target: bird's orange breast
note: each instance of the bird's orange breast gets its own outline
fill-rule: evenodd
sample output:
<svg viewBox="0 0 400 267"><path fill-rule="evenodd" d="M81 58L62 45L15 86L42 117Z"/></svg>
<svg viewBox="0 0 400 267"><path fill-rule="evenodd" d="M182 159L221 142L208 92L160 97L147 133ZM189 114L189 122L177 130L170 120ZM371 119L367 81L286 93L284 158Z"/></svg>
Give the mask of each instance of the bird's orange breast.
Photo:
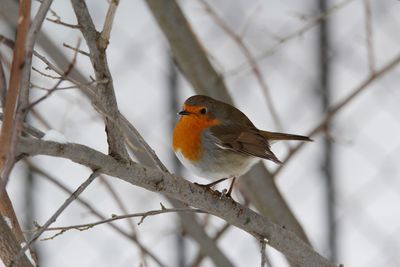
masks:
<svg viewBox="0 0 400 267"><path fill-rule="evenodd" d="M196 161L201 157L202 151L201 135L204 130L214 125L220 124L218 119L210 119L206 117L195 114L189 114L191 115L182 116L177 123L173 133L173 149L176 153L179 150L185 158L192 161Z"/></svg>

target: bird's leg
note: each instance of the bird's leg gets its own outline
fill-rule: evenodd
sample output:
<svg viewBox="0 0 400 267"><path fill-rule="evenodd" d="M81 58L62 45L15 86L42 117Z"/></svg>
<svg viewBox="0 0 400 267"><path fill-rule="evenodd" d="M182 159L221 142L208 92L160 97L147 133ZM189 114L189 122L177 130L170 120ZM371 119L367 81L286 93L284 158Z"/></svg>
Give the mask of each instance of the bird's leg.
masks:
<svg viewBox="0 0 400 267"><path fill-rule="evenodd" d="M225 196L230 197L231 197L231 195L233 188L236 178L237 177L233 177L232 180L230 187L228 191Z"/></svg>
<svg viewBox="0 0 400 267"><path fill-rule="evenodd" d="M224 181L228 179L229 178L222 178L218 180L210 183L208 184L201 184L195 183L195 184L206 188L210 188L219 183Z"/></svg>

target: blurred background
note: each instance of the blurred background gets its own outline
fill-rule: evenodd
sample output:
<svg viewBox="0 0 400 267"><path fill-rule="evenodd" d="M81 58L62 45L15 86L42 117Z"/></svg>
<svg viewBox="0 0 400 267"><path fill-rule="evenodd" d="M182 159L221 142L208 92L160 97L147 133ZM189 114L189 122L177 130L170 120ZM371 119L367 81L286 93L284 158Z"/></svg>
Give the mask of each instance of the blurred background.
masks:
<svg viewBox="0 0 400 267"><path fill-rule="evenodd" d="M261 129L307 135L318 127L332 108L360 87L362 91L338 110L325 126L313 136L314 142L304 145L282 168L269 162L262 162L272 174L276 185L291 211L300 223L312 245L322 255L346 266L400 266L400 161L400 67L395 67L382 74L375 75L400 54L400 2L393 0L309 0L305 1L243 0L221 0L215 1L189 0L178 3L214 68L223 78L234 103ZM186 98L196 93L173 63L168 43L145 1L122 1L118 7L107 52L108 61L120 110L139 131L170 170L192 181L203 183L207 181L193 175L178 163L171 150L171 134L180 106ZM23 230L34 229L34 221L43 224L69 195L59 184L72 191L90 174L88 169L63 159L40 156L30 159L31 166L21 161L13 171L7 188ZM134 242L108 225L101 225L85 231L69 231L48 241L38 241L35 246L41 266L161 266L153 258L144 255ZM70 142L82 143L107 154L107 146L102 119L78 88L59 90L36 108L36 114L29 116L29 123L44 131L55 129ZM54 225L63 226L100 220L96 213L107 218L114 214L143 212L160 208L160 202L170 208L168 201L161 196L110 177L104 177L95 181L80 197L93 209L76 201L64 212ZM198 245L183 231L178 217L174 213L148 217L140 226L137 219L119 221L114 224L127 233L136 233L137 239L165 266L216 266L208 257L196 264L199 251ZM227 226L218 218L202 215L197 219L211 237L220 232L217 245L235 266L260 266L259 244L248 234L234 227ZM71 60L74 52L62 44L74 46L81 35L79 30L45 20L42 29L42 41L48 46L38 43L35 49L54 62L61 53ZM0 33L14 40L17 0L0 0ZM47 17L76 25L76 18L69 1L55 0ZM87 0L87 4L98 31L102 27L109 3L105 0ZM37 98L45 93L42 87L50 89L55 80L32 71L32 99ZM259 210L241 185L246 183L247 177L243 177L233 196L237 200ZM79 54L77 67L86 77L93 76L89 57ZM266 248L271 266L289 266L286 260L272 248ZM278 143L272 148L283 161L297 143L284 144ZM12 54L8 48L0 45L0 55L5 71L9 71ZM33 67L47 74L55 75L34 57ZM33 15L40 4L33 0ZM80 49L89 51L83 41ZM221 184L220 189L226 188L229 184ZM72 86L67 81L62 86Z"/></svg>

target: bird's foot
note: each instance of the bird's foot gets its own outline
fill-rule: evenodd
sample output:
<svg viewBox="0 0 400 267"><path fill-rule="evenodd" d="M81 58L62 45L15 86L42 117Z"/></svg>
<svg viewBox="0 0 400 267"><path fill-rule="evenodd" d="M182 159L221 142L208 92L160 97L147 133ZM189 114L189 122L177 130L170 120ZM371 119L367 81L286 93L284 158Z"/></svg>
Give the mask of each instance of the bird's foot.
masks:
<svg viewBox="0 0 400 267"><path fill-rule="evenodd" d="M229 188L229 189L225 195L227 197L232 198L231 196L232 190L233 192L233 188L236 178L237 177L233 177L232 180L231 184Z"/></svg>
<svg viewBox="0 0 400 267"><path fill-rule="evenodd" d="M224 196L230 198L232 198L231 195L236 178L237 177L233 177L232 180L231 184L229 188L229 190L225 189L221 192L220 198L222 198ZM203 184L193 183L195 184L202 187L209 189L210 189L214 186L228 179L229 178L223 178L208 184Z"/></svg>
<svg viewBox="0 0 400 267"><path fill-rule="evenodd" d="M208 184L204 184L194 183L195 184L202 187L210 189L211 188L217 184L224 181L228 179L229 178L223 178L221 179L220 179L216 181L212 182Z"/></svg>

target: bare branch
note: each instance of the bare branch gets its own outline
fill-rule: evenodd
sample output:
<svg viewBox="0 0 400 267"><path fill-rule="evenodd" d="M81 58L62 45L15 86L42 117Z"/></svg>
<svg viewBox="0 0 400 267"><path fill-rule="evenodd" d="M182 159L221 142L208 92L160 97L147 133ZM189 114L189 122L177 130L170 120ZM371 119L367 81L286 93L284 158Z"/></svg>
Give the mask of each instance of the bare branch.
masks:
<svg viewBox="0 0 400 267"><path fill-rule="evenodd" d="M329 111L319 123L306 135L311 137L322 131L327 123L340 111L364 91L368 88L369 85L389 72L394 68L398 66L400 62L400 53L389 62L381 68L373 73L357 87L346 97L341 101L332 107ZM283 164L280 165L273 174L274 178L287 164L287 163L292 157L305 143L300 143L291 149L285 159L282 160Z"/></svg>
<svg viewBox="0 0 400 267"><path fill-rule="evenodd" d="M136 234L130 234L118 226L112 223L108 223L107 225L129 240L134 242L144 254L149 256L155 262L161 267L165 266L161 261L138 240ZM72 196L73 192L60 182L49 174L37 166L33 164L28 160L25 160L26 164L31 167L34 172L45 178L52 183L68 194ZM100 220L104 220L106 219L102 214L86 201L81 197L79 197L75 200L86 208L95 216Z"/></svg>
<svg viewBox="0 0 400 267"><path fill-rule="evenodd" d="M15 239L15 237L9 228L3 216L0 216L0 253L1 259L5 266L10 266L15 255L19 252L20 248L19 242ZM20 260L18 267L33 267L33 265L26 256L25 253Z"/></svg>
<svg viewBox="0 0 400 267"><path fill-rule="evenodd" d="M65 201L57 210L46 222L32 237L27 243L26 245L22 247L18 254L15 257L13 261L10 265L11 266L16 265L14 266L18 266L20 258L26 253L24 252L30 248L30 247L51 224L56 221L56 220L63 211L82 193L93 181L99 174L99 170L96 170L89 176L87 180L80 185L73 193L73 194L69 196Z"/></svg>
<svg viewBox="0 0 400 267"><path fill-rule="evenodd" d="M0 184L0 212L1 216L6 216L12 221L12 232L19 243L25 242L20 226L11 202L7 193L6 188L10 173L14 165L16 145L19 134L21 130L20 124L22 124L22 120L17 115L17 110L19 99L21 96L21 81L23 81L27 58L25 45L27 41L30 22L31 0L24 0L20 2L18 15L17 28L15 47L13 41L1 36L1 42L13 48L13 58L7 95L3 108L4 112L4 120L1 128L0 145L0 171L1 175ZM1 244L8 240L0 240L0 246L5 247L4 255L2 252L1 258L4 261L12 260L15 254L15 246L12 244ZM20 264L28 266L25 255ZM5 236L8 231L3 229ZM7 253L14 253L8 256ZM29 261L27 262L31 265Z"/></svg>
<svg viewBox="0 0 400 267"><path fill-rule="evenodd" d="M119 208L123 213L124 214L129 214L128 210L125 205L123 201L119 195L117 193L115 189L111 184L106 178L104 175L100 175L99 178L99 179L104 185L109 192L111 196L114 200ZM137 232L132 220L127 220L127 222L132 232L133 233L137 236Z"/></svg>
<svg viewBox="0 0 400 267"><path fill-rule="evenodd" d="M109 6L104 23L102 32L101 32L99 41L101 46L105 49L107 48L109 42L111 30L117 7L118 7L119 1L120 0L111 0Z"/></svg>
<svg viewBox="0 0 400 267"><path fill-rule="evenodd" d="M206 94L222 100L229 103L233 103L223 83L213 82L219 80L214 77L219 77L208 61L205 53L198 40L191 30L189 25L175 1L168 1L146 0L148 4L170 44L173 55L177 61L178 67L180 66L186 77L189 80L197 94ZM285 224L295 225L290 229L301 229L297 234L304 235L304 232L298 222L295 218L277 189L271 176L269 176L270 181L274 186L268 191L274 193L269 196L267 203L278 203L282 210L271 209L276 219L280 223L282 214L285 215ZM259 176L255 176L255 172L251 171L249 176L260 181ZM202 245L201 249L210 249L210 245ZM265 190L259 198L265 199ZM200 238L196 231L193 231L192 234ZM209 244L209 240L204 240L204 244ZM264 188L258 187L258 193ZM258 186L254 182L251 186ZM215 247L215 242L210 243ZM287 218L291 219L289 224ZM257 202L261 204L266 202ZM208 77L212 77L211 81ZM216 250L211 249L211 252ZM196 80L200 78L200 81Z"/></svg>
<svg viewBox="0 0 400 267"><path fill-rule="evenodd" d="M230 198L222 196L218 193L193 184L186 180L133 162L125 163L117 160L85 146L71 143L63 144L45 141L21 138L19 145L19 153L31 155L37 155L39 154L67 158L73 161L95 169L101 167L101 171L106 174L117 177L134 185L140 186L149 190L163 194L169 197L174 198L196 208L202 210L219 217L241 229L253 235L257 238L266 238L269 245L276 248L296 263L302 266L336 266L327 260L314 251L293 233L263 217L257 213L235 202Z"/></svg>
<svg viewBox="0 0 400 267"><path fill-rule="evenodd" d="M257 61L263 60L264 59L272 54L285 43L294 39L302 35L306 32L315 27L323 20L329 16L340 10L347 5L356 0L345 0L335 5L334 5L325 12L318 15L305 25L299 29L293 32L282 38L274 45L266 50L255 57ZM236 67L229 71L229 75L235 75L245 70L250 70L246 63L241 63Z"/></svg>
<svg viewBox="0 0 400 267"><path fill-rule="evenodd" d="M363 0L364 9L365 13L365 18L366 36L367 52L369 69L371 74L375 72L375 58L373 41L373 31L372 14L370 0Z"/></svg>
<svg viewBox="0 0 400 267"><path fill-rule="evenodd" d="M68 86L62 87L58 87L57 90L65 90L76 89L80 89L81 87L90 86L94 84L96 84L106 82L106 80L104 81L93 81L83 84L79 84ZM48 91L52 89L53 88L47 88L43 86L41 86L37 84L31 83L31 87L32 89L36 89Z"/></svg>
<svg viewBox="0 0 400 267"><path fill-rule="evenodd" d="M52 227L47 228L45 231L60 231L63 233L69 230L75 229L81 231L88 230L94 227L99 225L109 223L118 220L130 218L141 217L140 222L139 220L138 225L142 224L147 217L152 216L168 213L192 212L199 213L205 213L204 211L196 209L190 208L171 208L169 209L152 210L147 212L129 214L121 215L114 215L110 218L95 222L91 223L72 225L68 226ZM28 231L30 232L36 232L39 230L37 229L33 230Z"/></svg>
<svg viewBox="0 0 400 267"><path fill-rule="evenodd" d="M207 94L215 98L232 103L231 98L227 91L222 77L216 73L205 54L204 49L193 32L183 13L175 0L164 1L154 0L146 0L149 7L168 40L174 58L178 67L199 94Z"/></svg>
<svg viewBox="0 0 400 267"><path fill-rule="evenodd" d="M14 50L15 44L16 43L12 40L2 35L0 35L0 44L4 44L5 45L12 50Z"/></svg>
<svg viewBox="0 0 400 267"><path fill-rule="evenodd" d="M197 255L197 256L194 257L193 263L187 265L187 266L196 267L200 266L201 262L202 262L206 255L200 250ZM223 227L220 228L212 239L214 241L218 241L219 238L229 229L230 225L229 223L225 223Z"/></svg>
<svg viewBox="0 0 400 267"><path fill-rule="evenodd" d="M23 127L22 131L26 134L28 134L34 137L38 138L42 138L45 134L41 131L37 129L26 123L23 123ZM4 114L2 113L0 113L0 120L2 121L4 118Z"/></svg>
<svg viewBox="0 0 400 267"><path fill-rule="evenodd" d="M25 50L26 56L22 75L21 86L21 94L19 100L18 117L21 117L20 120L23 120L26 114L20 114L20 111L28 105L29 101L30 76L31 72L32 60L32 56L34 47L37 37L38 33L40 30L46 15L53 1L54 0L43 0L40 6L38 11L33 20L28 32L27 39L25 47L26 51Z"/></svg>
<svg viewBox="0 0 400 267"><path fill-rule="evenodd" d="M53 79L61 79L62 77L60 76L56 76L45 73L34 67L32 67L32 70L45 77Z"/></svg>
<svg viewBox="0 0 400 267"><path fill-rule="evenodd" d="M30 10L31 4L29 0L25 0L20 2L18 21L18 25L16 39L16 43L14 51L9 84L4 112L4 121L1 129L0 146L0 164L1 178L0 195L3 191L3 189L7 183L9 174L14 164L15 148L18 132L16 113L19 94L20 96L20 82L23 76L21 65L24 66L25 59L25 45L27 38L30 21Z"/></svg>
<svg viewBox="0 0 400 267"><path fill-rule="evenodd" d="M80 44L80 39L79 39L77 44L75 53L71 62L60 78L53 87L52 89L48 90L46 94L39 98L35 101L29 104L20 111L24 113L26 113L25 114L36 105L38 104L49 97L49 96L57 90L58 90L58 86L62 83L70 73L74 67L75 65L78 52Z"/></svg>
<svg viewBox="0 0 400 267"><path fill-rule="evenodd" d="M178 213L182 221L182 225L186 233L188 233L199 245L204 254L208 255L212 259L216 265L221 266L228 267L233 265L230 261L221 251L213 240L206 234L193 215L194 214L182 213ZM146 159L149 158L151 162L161 171L165 173L169 173L168 170L158 157L153 150L147 143L133 125L128 122L124 116L120 113L120 119L122 127L124 127L123 131L125 136L128 140L132 140L137 142L139 146L144 148L144 153L138 155L145 155ZM187 208L186 204L185 204L170 197L168 199L174 207L179 208Z"/></svg>
<svg viewBox="0 0 400 267"><path fill-rule="evenodd" d="M261 267L265 267L267 266L267 262L266 247L267 241L264 239L260 239L259 241L260 245L261 261Z"/></svg>
<svg viewBox="0 0 400 267"><path fill-rule="evenodd" d="M54 23L57 24L67 27L75 29L80 29L80 26L78 25L66 23L60 20L59 18L55 19L46 18L46 20Z"/></svg>
<svg viewBox="0 0 400 267"><path fill-rule="evenodd" d="M2 57L0 55L0 100L1 108L3 108L4 110L5 104L5 103L7 92L7 83L6 78L3 67L2 61Z"/></svg>
<svg viewBox="0 0 400 267"><path fill-rule="evenodd" d="M214 260L214 262L220 266L232 266L229 260L209 237L205 233L192 214L179 214L182 220L185 232L192 236L200 245L205 253ZM148 156L149 155L146 149L142 149L141 142L138 141L132 131L128 130L131 126L129 122L120 114L121 126L124 130L124 135L127 139L127 143L133 147L136 157L147 166L152 166L155 160ZM85 85L86 81L83 75L79 72L74 72L67 79L78 86L79 88L83 89L82 92L89 96L92 100L92 102L97 110L103 110L101 101L99 101L95 89L91 86ZM34 51L34 54L50 68L61 76L62 72L53 64L43 56ZM42 35L43 39L41 44L48 50L54 50L58 51L58 47L53 46L51 40ZM51 55L56 56L56 60L59 65L65 65L66 59L62 55L61 50L59 53L55 52ZM176 208L185 207L185 206L177 201L172 199L169 199ZM110 118L105 112L101 111L102 114ZM116 125L120 128L119 124ZM78 82L80 81L85 81L85 82ZM212 91L214 88L210 88Z"/></svg>
<svg viewBox="0 0 400 267"><path fill-rule="evenodd" d="M114 90L111 74L108 67L106 52L106 47L102 42L99 34L96 30L88 10L85 2L81 0L71 0L72 5L79 24L81 28L80 29L85 39L90 51L90 57L96 77L96 80L108 79L108 83L104 84L100 84L97 88L97 92L99 103L97 105L101 104L111 120L106 117L105 122L107 135L107 139L109 146L109 153L118 159L125 160L129 159L129 156L125 147L123 136L116 124L118 124L119 120L118 113L119 113Z"/></svg>
<svg viewBox="0 0 400 267"><path fill-rule="evenodd" d="M262 215L283 226L287 229L293 232L303 240L303 241L311 246L311 244L304 230L282 195L275 182L274 178L268 169L264 167L264 163L260 162L254 166L250 172L240 179L238 179L238 185L241 191Z"/></svg>
<svg viewBox="0 0 400 267"><path fill-rule="evenodd" d="M78 49L75 47L73 47L65 43L63 43L63 46L72 50L86 56L90 57L90 54L89 53L82 50Z"/></svg>
<svg viewBox="0 0 400 267"><path fill-rule="evenodd" d="M199 0L203 5L205 9L210 15L213 20L227 33L238 46L247 59L256 78L261 88L267 102L267 106L269 110L273 120L278 130L282 131L283 127L279 118L278 113L272 99L269 86L268 86L264 77L258 66L257 62L253 56L250 50L246 45L240 35L234 32L226 23L208 3L204 0Z"/></svg>

